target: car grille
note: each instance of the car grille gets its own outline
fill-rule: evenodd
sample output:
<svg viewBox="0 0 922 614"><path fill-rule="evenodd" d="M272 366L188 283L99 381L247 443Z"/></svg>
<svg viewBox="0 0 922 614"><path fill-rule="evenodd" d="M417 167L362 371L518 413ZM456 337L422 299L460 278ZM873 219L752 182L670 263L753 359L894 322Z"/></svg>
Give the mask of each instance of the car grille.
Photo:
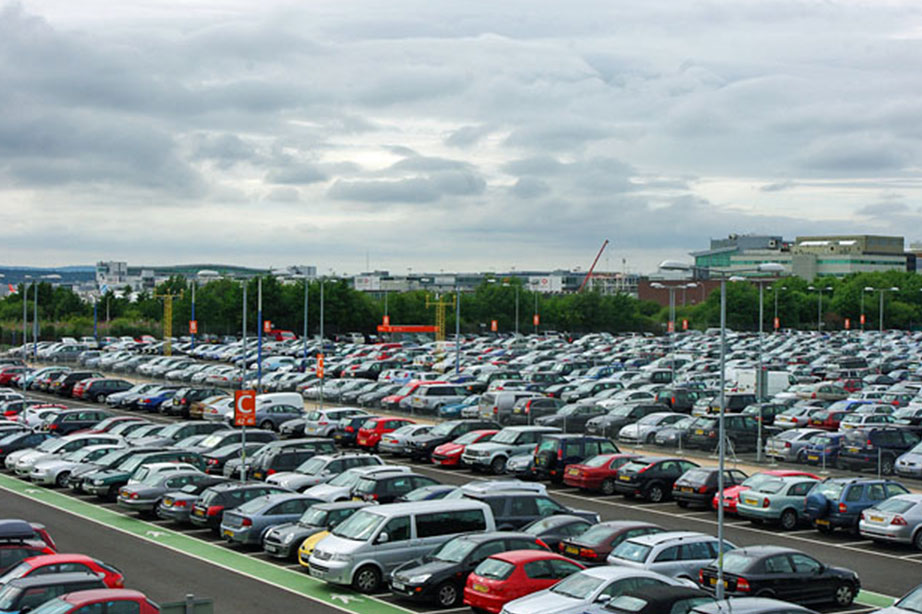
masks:
<svg viewBox="0 0 922 614"><path fill-rule="evenodd" d="M312 569L317 571L321 573L325 573L329 571L329 567L319 565L315 563L311 566Z"/></svg>

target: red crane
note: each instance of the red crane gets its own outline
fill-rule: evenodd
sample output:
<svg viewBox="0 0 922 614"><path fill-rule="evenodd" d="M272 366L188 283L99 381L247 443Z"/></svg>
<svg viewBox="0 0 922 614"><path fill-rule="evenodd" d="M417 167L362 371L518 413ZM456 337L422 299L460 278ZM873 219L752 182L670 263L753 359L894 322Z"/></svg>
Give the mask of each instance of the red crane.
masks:
<svg viewBox="0 0 922 614"><path fill-rule="evenodd" d="M584 288L588 282L591 277L594 270L602 254L607 246L609 242L607 238L603 243L600 249L579 288L577 292L581 292Z"/></svg>

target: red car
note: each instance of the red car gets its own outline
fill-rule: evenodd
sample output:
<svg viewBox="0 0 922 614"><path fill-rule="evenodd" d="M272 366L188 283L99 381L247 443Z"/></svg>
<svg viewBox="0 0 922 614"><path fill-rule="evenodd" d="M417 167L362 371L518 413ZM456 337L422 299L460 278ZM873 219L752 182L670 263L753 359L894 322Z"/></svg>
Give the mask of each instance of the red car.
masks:
<svg viewBox="0 0 922 614"><path fill-rule="evenodd" d="M45 603L33 610L33 614L72 614L88 612L100 612L105 608L110 612L132 612L136 614L160 614L160 607L151 601L141 592L128 589L95 589L68 593ZM124 606L114 605L123 602Z"/></svg>
<svg viewBox="0 0 922 614"><path fill-rule="evenodd" d="M840 421L849 413L844 410L820 410L812 413L811 412L807 427L816 428L834 432L839 430Z"/></svg>
<svg viewBox="0 0 922 614"><path fill-rule="evenodd" d="M534 550L515 550L493 555L481 562L468 577L464 592L464 604L469 606L475 611L485 611L494 614L499 614L505 604L513 600L550 587L569 575L584 570L584 566L565 557L553 553Z"/></svg>
<svg viewBox="0 0 922 614"><path fill-rule="evenodd" d="M17 566L9 570L3 577L4 581L25 577L35 574L55 573L64 571L93 573L103 576L103 582L109 588L124 588L124 576L119 570L93 558L82 554L50 554L31 557L24 560ZM60 568L56 566L65 566Z"/></svg>
<svg viewBox="0 0 922 614"><path fill-rule="evenodd" d="M84 391L92 382L96 381L102 378L88 378L75 383L71 392L71 396L74 398L83 398Z"/></svg>
<svg viewBox="0 0 922 614"><path fill-rule="evenodd" d="M618 454L604 454L591 457L582 463L567 465L564 472L563 481L566 485L584 490L599 492L609 495L614 493L619 467L640 456L635 454Z"/></svg>
<svg viewBox="0 0 922 614"><path fill-rule="evenodd" d="M43 525L33 525L25 521L14 519L0 520L0 576L26 558L56 553L50 536Z"/></svg>
<svg viewBox="0 0 922 614"><path fill-rule="evenodd" d="M759 486L771 479L776 477L797 476L806 476L819 480L821 478L811 473L798 470L769 470L757 473L749 477L741 484L724 489L723 494L724 494L723 503L725 512L730 513L736 513L740 493L751 488ZM712 498L712 508L717 510L718 498L719 492Z"/></svg>
<svg viewBox="0 0 922 614"><path fill-rule="evenodd" d="M20 366L9 366L0 368L0 385L5 386L9 385L11 382L13 377L31 371L28 367Z"/></svg>
<svg viewBox="0 0 922 614"><path fill-rule="evenodd" d="M445 443L438 446L434 449L431 455L432 462L437 465L446 466L459 466L460 462L461 456L467 445L478 442L487 442L499 431L495 430L473 430L465 434L450 442Z"/></svg>
<svg viewBox="0 0 922 614"><path fill-rule="evenodd" d="M382 436L408 424L415 424L415 421L404 418L376 417L365 421L359 429L356 438L356 443L358 447L366 448L372 450L377 450L378 445L381 440Z"/></svg>

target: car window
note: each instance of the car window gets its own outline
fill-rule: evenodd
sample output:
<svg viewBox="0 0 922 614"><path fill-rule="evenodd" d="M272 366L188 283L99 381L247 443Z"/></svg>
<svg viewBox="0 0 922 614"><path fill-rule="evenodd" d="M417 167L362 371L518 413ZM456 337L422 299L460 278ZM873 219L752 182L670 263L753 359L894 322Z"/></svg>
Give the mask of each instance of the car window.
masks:
<svg viewBox="0 0 922 614"><path fill-rule="evenodd" d="M581 450L581 446L579 442L566 442L564 448L564 457L580 456Z"/></svg>
<svg viewBox="0 0 922 614"><path fill-rule="evenodd" d="M779 555L777 556L771 557L765 560L764 565L766 573L793 573L794 569L793 565L787 555Z"/></svg>
<svg viewBox="0 0 922 614"><path fill-rule="evenodd" d="M473 551L469 557L469 561L472 563L479 563L491 555L500 553L506 550L503 540L494 540L480 545Z"/></svg>
<svg viewBox="0 0 922 614"><path fill-rule="evenodd" d="M106 603L106 610L107 614L140 614L140 605L137 601L129 600L120 600L118 601L110 601Z"/></svg>
<svg viewBox="0 0 922 614"><path fill-rule="evenodd" d="M806 495L811 489L816 482L802 482L793 485L787 494L794 496L799 496Z"/></svg>
<svg viewBox="0 0 922 614"><path fill-rule="evenodd" d="M557 559L553 559L549 561L551 572L554 578L558 579L562 579L581 570L581 568L574 563L567 561Z"/></svg>
<svg viewBox="0 0 922 614"><path fill-rule="evenodd" d="M538 514L538 507L534 498L526 496L521 497L515 497L512 499L510 512L512 516L533 516Z"/></svg>
<svg viewBox="0 0 922 614"><path fill-rule="evenodd" d="M533 579L554 579L555 576L547 560L540 560L526 563L523 567L528 578Z"/></svg>
<svg viewBox="0 0 922 614"><path fill-rule="evenodd" d="M845 497L845 501L851 502L860 501L862 497L864 486L860 485L853 485L848 490Z"/></svg>
<svg viewBox="0 0 922 614"><path fill-rule="evenodd" d="M537 511L540 516L544 517L556 514L566 513L568 510L554 501L550 499L542 497L535 498L535 504L537 508Z"/></svg>
<svg viewBox="0 0 922 614"><path fill-rule="evenodd" d="M575 522L561 527L561 532L566 536L572 537L581 535L589 529L591 525L587 523L581 522Z"/></svg>
<svg viewBox="0 0 922 614"><path fill-rule="evenodd" d="M875 501L880 501L886 499L884 485L882 484L872 484L867 486L867 495L870 500Z"/></svg>
<svg viewBox="0 0 922 614"><path fill-rule="evenodd" d="M73 612L73 614L103 614L104 603L100 602L84 606Z"/></svg>
<svg viewBox="0 0 922 614"><path fill-rule="evenodd" d="M899 484L893 483L888 483L885 487L888 497L905 494L909 492L906 488Z"/></svg>
<svg viewBox="0 0 922 614"><path fill-rule="evenodd" d="M508 544L503 550L545 550L545 548L540 545L534 540L518 538L508 540Z"/></svg>
<svg viewBox="0 0 922 614"><path fill-rule="evenodd" d="M795 570L799 573L817 573L822 567L820 563L814 559L802 554L792 554L791 558Z"/></svg>
<svg viewBox="0 0 922 614"><path fill-rule="evenodd" d="M710 559L710 550L706 542L698 542L681 545L679 556L680 560L693 560Z"/></svg>
<svg viewBox="0 0 922 614"><path fill-rule="evenodd" d="M674 561L678 559L679 546L673 546L664 549L655 558L654 562L665 562Z"/></svg>
<svg viewBox="0 0 922 614"><path fill-rule="evenodd" d="M410 539L410 520L408 516L402 516L391 519L385 526L383 531L387 533L389 538L388 542L404 541Z"/></svg>

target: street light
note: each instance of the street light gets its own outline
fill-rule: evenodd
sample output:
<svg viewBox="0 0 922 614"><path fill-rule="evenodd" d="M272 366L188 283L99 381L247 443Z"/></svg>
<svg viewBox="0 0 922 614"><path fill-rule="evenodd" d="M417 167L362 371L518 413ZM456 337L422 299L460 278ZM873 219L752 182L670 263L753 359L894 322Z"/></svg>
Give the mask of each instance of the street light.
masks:
<svg viewBox="0 0 922 614"><path fill-rule="evenodd" d="M823 291L828 291L832 292L833 288L829 286L823 287L815 287L811 285L806 288L810 291L818 291L818 306L817 329L818 332L821 332L822 326L822 295Z"/></svg>
<svg viewBox="0 0 922 614"><path fill-rule="evenodd" d="M726 403L725 390L726 386L725 377L726 355L726 281L730 276L729 272L717 271L720 276L720 354L719 397L719 415L718 419L719 429L718 454L718 487L717 498L718 524L717 581L715 586L717 599L723 599L724 595L723 577L724 521L724 505L723 501L725 460L725 415ZM689 271L700 270L706 270L711 274L716 273L704 267L697 267L676 261L663 261L659 268L665 270ZM776 263L763 263L753 269L737 269L731 272L736 273L752 271L777 274L784 271L783 265Z"/></svg>
<svg viewBox="0 0 922 614"><path fill-rule="evenodd" d="M877 289L872 287L864 287L862 294L862 298L864 292L879 292L879 325L878 348L878 373L882 375L883 361L882 348L884 313L884 294L889 291L892 292L896 292L900 291L900 287L895 287Z"/></svg>

